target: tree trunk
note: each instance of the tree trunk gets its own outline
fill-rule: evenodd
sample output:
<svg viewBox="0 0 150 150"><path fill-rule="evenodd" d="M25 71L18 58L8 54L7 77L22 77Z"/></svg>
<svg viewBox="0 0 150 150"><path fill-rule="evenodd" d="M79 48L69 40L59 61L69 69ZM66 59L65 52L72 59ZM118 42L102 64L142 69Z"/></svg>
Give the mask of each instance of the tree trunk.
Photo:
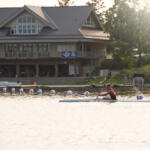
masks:
<svg viewBox="0 0 150 150"><path fill-rule="evenodd" d="M137 65L140 66L142 65L142 53L140 49L139 54L138 61Z"/></svg>
<svg viewBox="0 0 150 150"><path fill-rule="evenodd" d="M139 68L142 64L142 53L143 47L142 49L141 43L142 42L138 41L138 53L139 55L137 65Z"/></svg>

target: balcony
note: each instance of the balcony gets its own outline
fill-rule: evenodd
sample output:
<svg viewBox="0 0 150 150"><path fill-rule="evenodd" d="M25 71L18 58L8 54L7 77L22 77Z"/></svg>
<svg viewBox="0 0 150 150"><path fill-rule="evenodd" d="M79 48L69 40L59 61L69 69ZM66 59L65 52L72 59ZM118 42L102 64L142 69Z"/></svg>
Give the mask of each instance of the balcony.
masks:
<svg viewBox="0 0 150 150"><path fill-rule="evenodd" d="M35 50L17 51L12 51L0 50L0 58L5 59L35 59L50 58L62 58L62 54L63 53L52 50L51 51L49 50L50 51L46 50L40 51ZM94 53L86 51L76 51L76 56L73 58L90 58L88 59L96 58L98 57L96 53Z"/></svg>

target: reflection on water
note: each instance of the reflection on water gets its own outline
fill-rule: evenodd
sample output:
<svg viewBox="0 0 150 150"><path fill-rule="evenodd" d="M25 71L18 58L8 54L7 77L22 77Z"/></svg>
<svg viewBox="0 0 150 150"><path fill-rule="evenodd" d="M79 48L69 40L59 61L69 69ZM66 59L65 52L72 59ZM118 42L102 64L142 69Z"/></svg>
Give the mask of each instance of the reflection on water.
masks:
<svg viewBox="0 0 150 150"><path fill-rule="evenodd" d="M42 96L34 95L28 96L0 96L0 150L51 150L49 149L57 150L95 150L99 149L106 150L149 150L150 144L150 124L149 120L150 116L150 103L97 103L99 102L91 103L59 103L58 100L63 99L71 98L71 96L67 97L61 96ZM136 96L131 97L123 96L118 99L136 99ZM150 99L149 95L144 97L145 100ZM78 96L74 96L72 97L81 98Z"/></svg>

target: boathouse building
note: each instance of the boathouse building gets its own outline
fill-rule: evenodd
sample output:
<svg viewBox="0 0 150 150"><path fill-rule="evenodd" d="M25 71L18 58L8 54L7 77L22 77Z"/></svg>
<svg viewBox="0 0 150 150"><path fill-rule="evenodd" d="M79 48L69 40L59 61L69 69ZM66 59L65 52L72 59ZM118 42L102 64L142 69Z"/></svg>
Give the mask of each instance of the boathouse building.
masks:
<svg viewBox="0 0 150 150"><path fill-rule="evenodd" d="M18 7L0 8L0 81L20 81L24 83L30 83L31 80L35 80L40 83L46 84L52 79L67 77L82 77L87 76L94 73L96 69L100 67L101 63L105 58L106 54L106 46L109 40L108 34L104 33L103 29L99 20L91 6L57 7L44 7L26 6Z"/></svg>

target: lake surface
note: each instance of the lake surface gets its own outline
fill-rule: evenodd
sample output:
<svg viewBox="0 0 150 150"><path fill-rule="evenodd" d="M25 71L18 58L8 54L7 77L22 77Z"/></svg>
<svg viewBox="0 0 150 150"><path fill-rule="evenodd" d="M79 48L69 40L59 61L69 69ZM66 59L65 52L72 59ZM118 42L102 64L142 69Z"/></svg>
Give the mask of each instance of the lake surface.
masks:
<svg viewBox="0 0 150 150"><path fill-rule="evenodd" d="M95 150L99 149L104 150L150 150L150 103L101 103L97 102L85 103L59 103L58 101L61 99L67 99L62 96L0 96L0 149L3 150ZM124 96L122 99L127 99L129 98ZM129 99L134 99L137 97L134 96ZM143 99L150 99L148 96Z"/></svg>

